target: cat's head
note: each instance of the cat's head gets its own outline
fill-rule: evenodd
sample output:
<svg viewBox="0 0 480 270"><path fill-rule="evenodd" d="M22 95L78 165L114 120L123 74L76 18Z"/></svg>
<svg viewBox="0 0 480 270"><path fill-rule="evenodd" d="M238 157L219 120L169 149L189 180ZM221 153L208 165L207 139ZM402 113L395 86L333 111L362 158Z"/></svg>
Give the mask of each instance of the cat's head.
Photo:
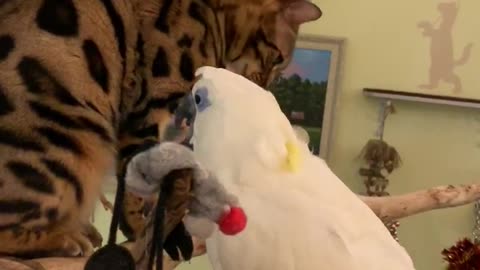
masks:
<svg viewBox="0 0 480 270"><path fill-rule="evenodd" d="M160 85L165 77L175 77L181 61L179 55L185 51L201 50L198 54L192 54L184 71L187 76L177 76L191 82L194 70L203 65L222 65L231 71L245 76L263 87L270 83L290 62L297 38L299 27L304 23L317 20L322 14L321 9L308 0L196 0L182 1L146 0L131 0L134 4L144 43L144 53L147 60L146 66L151 66L153 76L151 85ZM161 70L166 72L154 72L155 66L161 66ZM162 59L157 64L154 59ZM159 48L161 53L159 58Z"/></svg>
<svg viewBox="0 0 480 270"><path fill-rule="evenodd" d="M304 23L316 20L321 17L322 12L316 5L307 0L218 0L224 3L226 48L225 63L227 69L246 77L265 88L271 83L290 62L297 38L299 27ZM243 3L239 5L225 3L239 2L238 1Z"/></svg>

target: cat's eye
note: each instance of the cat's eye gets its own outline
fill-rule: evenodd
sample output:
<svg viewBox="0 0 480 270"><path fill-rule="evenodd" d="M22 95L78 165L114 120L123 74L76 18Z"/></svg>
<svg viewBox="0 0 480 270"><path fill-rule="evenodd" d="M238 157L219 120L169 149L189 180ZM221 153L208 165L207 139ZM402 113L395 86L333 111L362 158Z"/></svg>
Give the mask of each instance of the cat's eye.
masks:
<svg viewBox="0 0 480 270"><path fill-rule="evenodd" d="M281 64L283 61L284 60L282 55L280 54L273 60L272 64L275 65L273 66Z"/></svg>

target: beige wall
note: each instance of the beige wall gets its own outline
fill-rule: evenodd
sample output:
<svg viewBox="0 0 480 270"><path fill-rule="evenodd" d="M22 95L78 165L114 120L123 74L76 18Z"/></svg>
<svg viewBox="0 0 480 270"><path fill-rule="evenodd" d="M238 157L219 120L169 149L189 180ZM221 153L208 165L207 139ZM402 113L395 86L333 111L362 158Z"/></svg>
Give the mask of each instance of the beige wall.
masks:
<svg viewBox="0 0 480 270"><path fill-rule="evenodd" d="M331 164L335 172L355 191L363 191L361 180L356 174L360 165L355 158L367 140L373 137L377 126L378 101L363 97L361 90L365 87L373 87L404 91L423 92L445 95L454 95L449 84L443 83L435 90L420 90L418 85L427 82L430 61L429 40L423 37L417 23L424 20L435 21L439 16L436 5L442 1L429 0L415 1L395 1L373 0L368 1L346 0L315 0L325 13L323 18L302 28L303 33L346 37L343 74L335 125ZM479 180L480 148L480 118L477 110L417 103L395 102L398 113L388 118L384 138L399 150L405 164L391 176L390 193L397 194L438 185L466 183ZM402 220L399 235L401 242L412 256L419 270L442 269L441 249L451 246L459 237L469 236L473 225L472 205L432 212ZM459 58L465 45L471 42L474 44L469 62L454 70L463 82L463 91L458 95L467 97L480 98L480 39L477 12L480 7L480 2L471 0L461 1L457 20L453 29L454 57ZM440 59L441 64L446 62Z"/></svg>

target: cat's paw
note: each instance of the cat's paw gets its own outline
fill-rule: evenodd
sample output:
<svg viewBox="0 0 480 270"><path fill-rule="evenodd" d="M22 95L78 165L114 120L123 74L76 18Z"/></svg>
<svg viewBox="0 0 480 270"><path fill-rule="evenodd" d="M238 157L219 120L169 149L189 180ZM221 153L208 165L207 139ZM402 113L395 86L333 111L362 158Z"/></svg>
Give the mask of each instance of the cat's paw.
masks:
<svg viewBox="0 0 480 270"><path fill-rule="evenodd" d="M89 239L94 248L97 248L102 246L103 238L102 236L95 227L91 224L88 224L84 226L84 232L85 236Z"/></svg>
<svg viewBox="0 0 480 270"><path fill-rule="evenodd" d="M69 234L65 234L59 237L51 242L52 245L58 246L52 253L53 256L66 257L86 257L91 255L94 251L94 247L88 236L81 232L76 232Z"/></svg>

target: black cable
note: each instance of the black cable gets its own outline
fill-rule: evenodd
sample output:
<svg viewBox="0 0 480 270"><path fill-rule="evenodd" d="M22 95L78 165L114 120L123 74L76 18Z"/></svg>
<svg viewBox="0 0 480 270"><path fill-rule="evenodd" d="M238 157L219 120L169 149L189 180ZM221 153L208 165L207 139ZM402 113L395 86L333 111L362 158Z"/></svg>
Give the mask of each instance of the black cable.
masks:
<svg viewBox="0 0 480 270"><path fill-rule="evenodd" d="M153 261L156 256L156 270L163 270L163 237L164 233L165 213L165 208L168 195L164 184L162 186L158 195L157 207L156 210L153 223L154 227L152 239L152 245L150 251L150 256L148 264L148 269L153 269Z"/></svg>

